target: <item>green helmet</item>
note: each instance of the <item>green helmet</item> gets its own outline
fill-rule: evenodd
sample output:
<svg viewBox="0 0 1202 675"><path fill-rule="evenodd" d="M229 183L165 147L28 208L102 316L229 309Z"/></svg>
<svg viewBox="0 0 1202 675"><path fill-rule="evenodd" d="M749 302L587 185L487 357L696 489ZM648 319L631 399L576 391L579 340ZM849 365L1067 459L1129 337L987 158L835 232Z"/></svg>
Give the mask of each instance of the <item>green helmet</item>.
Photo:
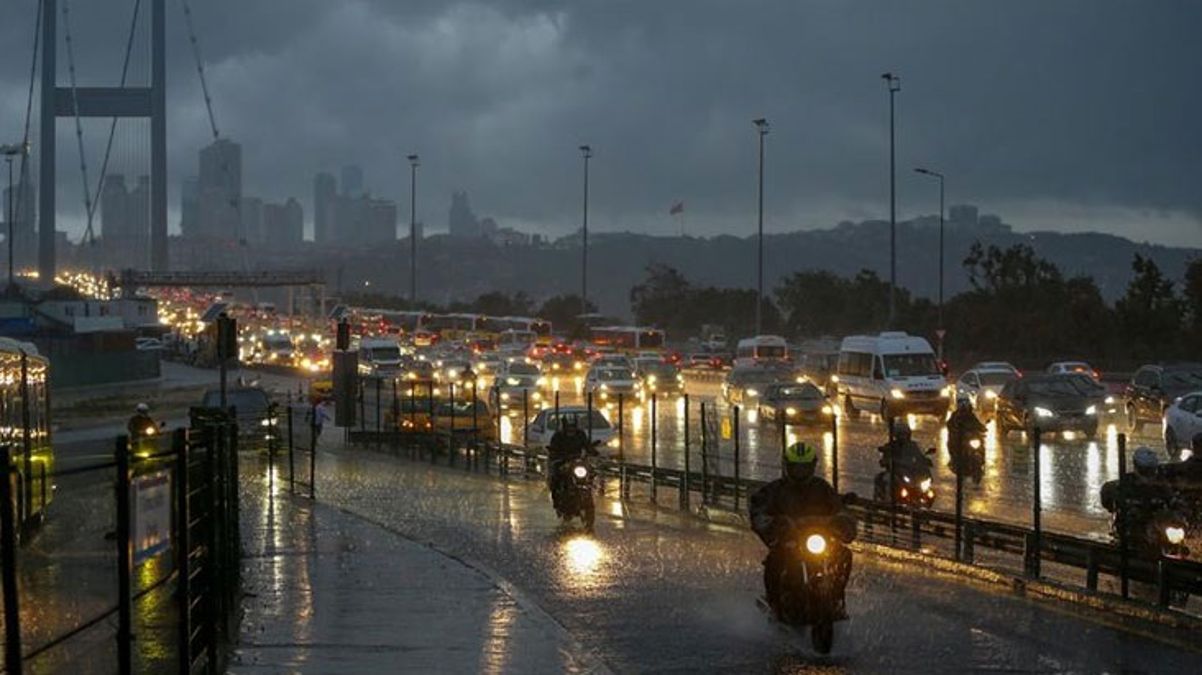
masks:
<svg viewBox="0 0 1202 675"><path fill-rule="evenodd" d="M804 442L797 442L787 447L784 454L784 462L787 464L816 464L818 460L818 454L817 450L814 446Z"/></svg>

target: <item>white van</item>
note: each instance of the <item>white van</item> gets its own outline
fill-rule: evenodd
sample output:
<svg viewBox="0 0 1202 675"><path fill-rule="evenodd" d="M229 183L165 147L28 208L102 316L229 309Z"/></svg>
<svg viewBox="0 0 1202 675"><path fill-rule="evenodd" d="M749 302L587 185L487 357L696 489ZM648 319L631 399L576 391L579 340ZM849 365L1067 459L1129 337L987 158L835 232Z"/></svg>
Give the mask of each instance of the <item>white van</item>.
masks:
<svg viewBox="0 0 1202 675"><path fill-rule="evenodd" d="M774 335L759 335L752 337L738 340L734 363L735 367L748 367L777 365L787 363L789 359L787 343L783 337Z"/></svg>
<svg viewBox="0 0 1202 675"><path fill-rule="evenodd" d="M358 356L358 366L360 375L371 378L385 378L396 377L399 372L401 361L401 354L399 346L395 340L386 338L363 338L360 342Z"/></svg>
<svg viewBox="0 0 1202 675"><path fill-rule="evenodd" d="M864 411L880 414L884 418L912 413L944 416L949 408L951 392L937 362L935 353L926 339L901 332L883 332L876 336L851 336L843 339L834 377L837 395L844 412L854 418Z"/></svg>

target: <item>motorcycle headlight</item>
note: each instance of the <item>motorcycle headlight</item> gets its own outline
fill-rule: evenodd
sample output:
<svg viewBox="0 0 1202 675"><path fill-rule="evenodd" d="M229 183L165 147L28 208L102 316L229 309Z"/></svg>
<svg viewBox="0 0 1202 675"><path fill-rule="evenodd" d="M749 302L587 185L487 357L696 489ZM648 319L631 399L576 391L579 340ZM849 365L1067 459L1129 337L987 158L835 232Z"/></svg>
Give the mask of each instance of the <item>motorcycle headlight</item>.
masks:
<svg viewBox="0 0 1202 675"><path fill-rule="evenodd" d="M925 478L927 479L922 480L920 484L920 491L926 492L930 490L932 485L932 482L930 478Z"/></svg>
<svg viewBox="0 0 1202 675"><path fill-rule="evenodd" d="M1165 536L1169 543L1175 545L1181 544L1184 540L1185 536L1185 531L1183 527L1173 526L1165 527Z"/></svg>
<svg viewBox="0 0 1202 675"><path fill-rule="evenodd" d="M821 555L826 551L827 545L825 537L820 534L815 533L807 536L805 543L806 550L813 555Z"/></svg>
<svg viewBox="0 0 1202 675"><path fill-rule="evenodd" d="M1091 405L1085 409L1085 414L1091 416L1098 414L1097 413L1097 409L1096 405Z"/></svg>
<svg viewBox="0 0 1202 675"><path fill-rule="evenodd" d="M579 465L573 468L573 473L576 478L581 479L588 477L588 469L583 466Z"/></svg>
<svg viewBox="0 0 1202 675"><path fill-rule="evenodd" d="M974 438L969 441L969 446L973 449L979 449L981 446L981 441Z"/></svg>
<svg viewBox="0 0 1202 675"><path fill-rule="evenodd" d="M1037 417L1042 418L1051 418L1056 415L1050 410L1042 407L1035 407L1034 411Z"/></svg>
<svg viewBox="0 0 1202 675"><path fill-rule="evenodd" d="M986 399L996 399L998 396L997 392L993 390L986 390L985 395Z"/></svg>
<svg viewBox="0 0 1202 675"><path fill-rule="evenodd" d="M893 388L890 393L893 399L905 399L905 393L901 389Z"/></svg>
<svg viewBox="0 0 1202 675"><path fill-rule="evenodd" d="M157 434L157 430L154 426L150 426L145 429L145 435L149 436Z"/></svg>

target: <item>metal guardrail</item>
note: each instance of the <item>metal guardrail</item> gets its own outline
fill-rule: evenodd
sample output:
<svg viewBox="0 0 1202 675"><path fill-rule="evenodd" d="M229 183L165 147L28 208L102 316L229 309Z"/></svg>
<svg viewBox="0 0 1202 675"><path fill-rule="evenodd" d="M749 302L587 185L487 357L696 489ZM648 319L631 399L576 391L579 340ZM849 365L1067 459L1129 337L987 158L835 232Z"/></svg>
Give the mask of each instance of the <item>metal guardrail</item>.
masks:
<svg viewBox="0 0 1202 675"><path fill-rule="evenodd" d="M1021 557L1026 577L1039 580L1043 574L1040 562L1054 563L1084 572L1083 588L1097 593L1101 574L1112 576L1120 582L1122 597L1128 597L1130 582L1144 583L1156 588L1159 605L1168 608L1180 593L1202 594L1202 562L1164 557L1152 558L1142 557L1118 543L1098 541L1017 525L926 509L910 509L859 497L849 499L848 507L860 520L862 537L890 546L918 551L933 540L958 542L957 561L968 564L981 564L977 551L981 549ZM648 499L658 504L658 489L676 489L679 508L691 510L698 494L702 507L740 513L751 495L766 482L733 476L609 460L597 460L598 475L618 481L621 498L630 499L632 484L646 484ZM475 442L470 432L451 435L392 431L352 430L348 438L353 443L394 446L409 449L432 462L444 455L449 463L457 463L456 454L462 454L464 466L495 468L499 474L542 475L547 453L518 445Z"/></svg>

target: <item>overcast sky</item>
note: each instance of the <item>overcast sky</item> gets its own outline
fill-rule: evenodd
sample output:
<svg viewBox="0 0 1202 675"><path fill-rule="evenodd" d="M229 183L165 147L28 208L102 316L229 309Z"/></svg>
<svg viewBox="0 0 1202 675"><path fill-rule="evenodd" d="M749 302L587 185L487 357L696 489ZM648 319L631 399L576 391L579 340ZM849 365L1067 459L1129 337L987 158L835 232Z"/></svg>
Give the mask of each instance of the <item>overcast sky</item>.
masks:
<svg viewBox="0 0 1202 675"><path fill-rule="evenodd" d="M590 226L667 233L678 226L666 213L676 199L686 202L684 227L696 234L754 231L756 139L751 119L767 116L766 227L773 231L831 226L840 220L888 216L888 97L880 73L891 69L902 77L897 103L899 219L936 210L937 189L910 169L925 164L948 174L948 202L973 202L1022 229L1100 230L1167 244L1202 246L1202 3L1190 1L1016 0L975 1L619 0L453 2L428 0L191 0L219 129L244 147L244 191L273 200L297 196L310 214L313 173L358 162L373 193L408 205L408 152L421 153L419 216L431 230L444 229L452 189L467 189L477 212L509 225L559 234L579 226L582 142L593 146ZM196 151L212 139L178 1L168 1L170 202L176 230L179 179L196 173ZM78 84L116 84L134 0L75 1L70 4ZM18 139L23 121L36 0L6 0L0 10L0 143ZM76 228L83 203L73 120L59 121L59 216ZM122 121L115 143L112 170L134 174L148 168L146 123ZM92 182L97 178L108 122L84 121L85 148ZM130 82L146 82L145 44L136 47ZM66 47L60 44L60 83L68 85Z"/></svg>

